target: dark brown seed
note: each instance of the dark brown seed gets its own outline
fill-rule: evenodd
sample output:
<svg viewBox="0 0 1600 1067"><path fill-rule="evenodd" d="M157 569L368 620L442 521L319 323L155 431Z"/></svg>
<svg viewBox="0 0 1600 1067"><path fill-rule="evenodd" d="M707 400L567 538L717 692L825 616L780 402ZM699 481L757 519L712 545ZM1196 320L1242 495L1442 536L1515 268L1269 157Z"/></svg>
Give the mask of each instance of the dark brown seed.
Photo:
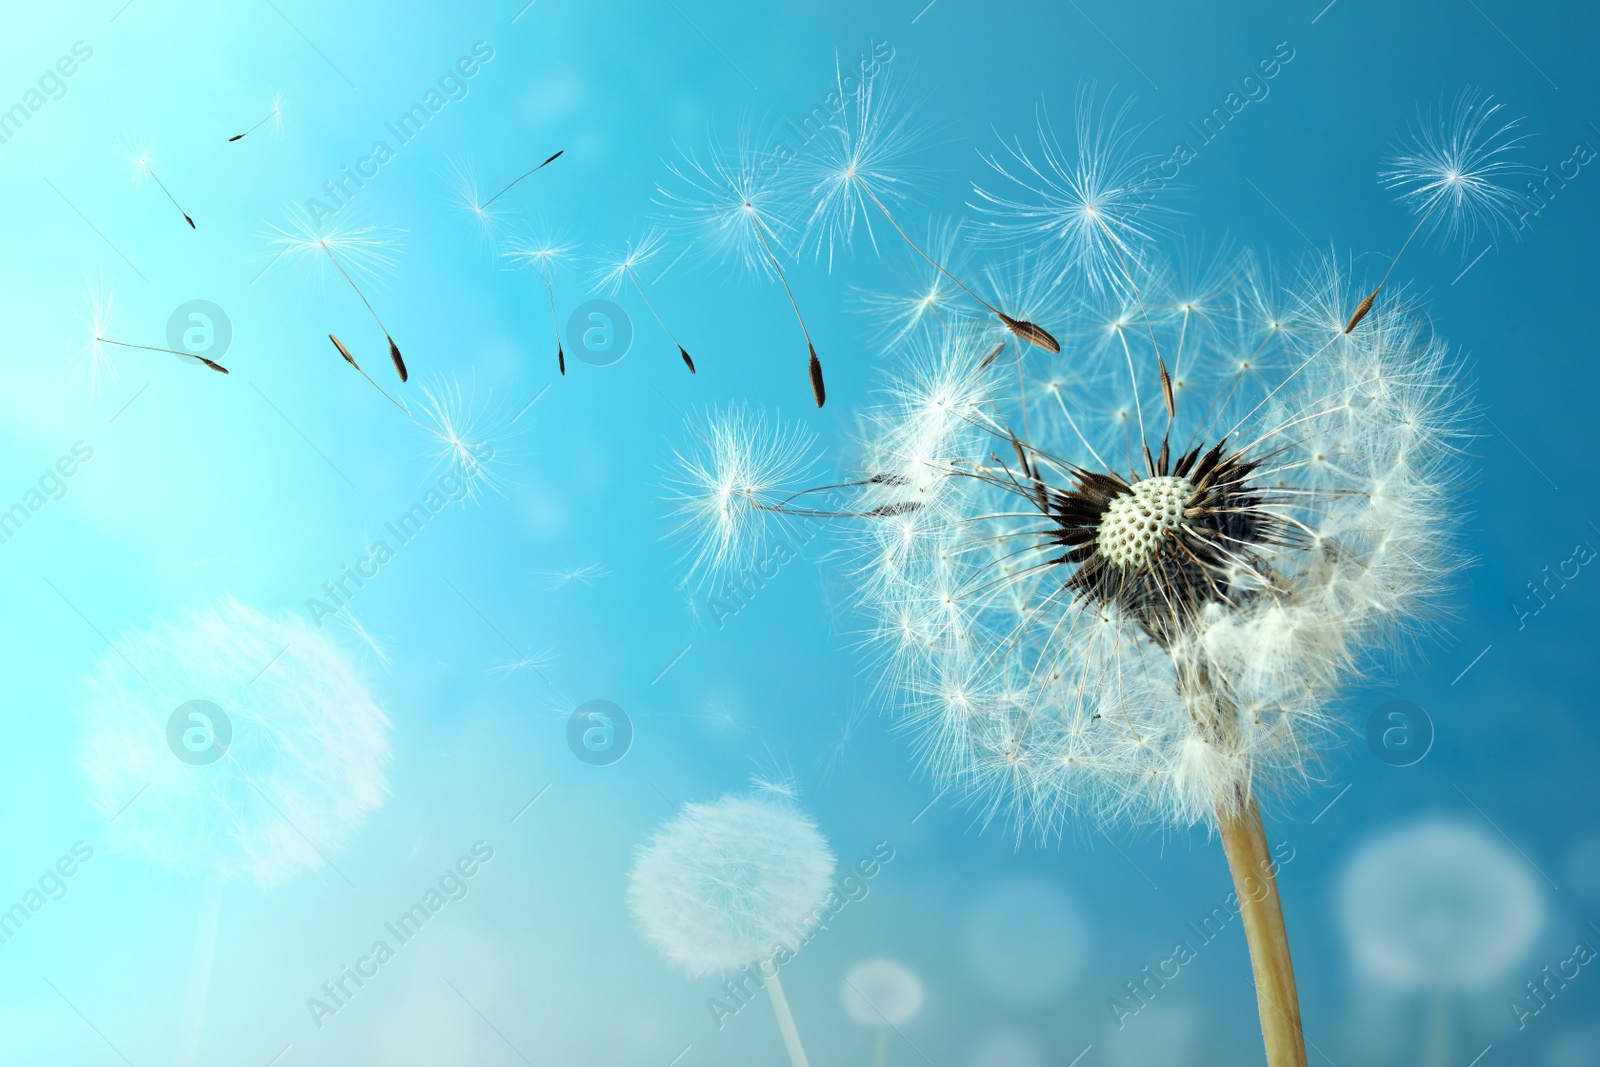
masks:
<svg viewBox="0 0 1600 1067"><path fill-rule="evenodd" d="M338 350L345 360L359 371L360 367L346 347L336 336L330 333L328 337Z"/></svg>
<svg viewBox="0 0 1600 1067"><path fill-rule="evenodd" d="M980 360L979 369L984 370L991 366L994 362L1003 352L1006 346L1004 340Z"/></svg>
<svg viewBox="0 0 1600 1067"><path fill-rule="evenodd" d="M185 213L184 212L184 217L187 223L190 225L191 229L196 229L196 226L192 218Z"/></svg>
<svg viewBox="0 0 1600 1067"><path fill-rule="evenodd" d="M691 373L696 373L696 369L693 360L684 348L680 345L680 354L685 364Z"/></svg>
<svg viewBox="0 0 1600 1067"><path fill-rule="evenodd" d="M229 143L234 142L242 138L246 134L240 134L229 138Z"/></svg>
<svg viewBox="0 0 1600 1067"><path fill-rule="evenodd" d="M408 377L408 371L397 346L393 340L386 335L388 341L391 359L402 383L406 382Z"/></svg>
<svg viewBox="0 0 1600 1067"><path fill-rule="evenodd" d="M815 403L818 408L824 407L826 392L821 364L815 352L814 347L808 344L809 354L808 372Z"/></svg>
<svg viewBox="0 0 1600 1067"><path fill-rule="evenodd" d="M1366 297L1353 314L1343 333L1349 334L1370 311L1377 295L1377 289L1371 294Z"/></svg>
<svg viewBox="0 0 1600 1067"><path fill-rule="evenodd" d="M1054 354L1060 354L1060 345L1047 331L1032 323L1022 320L1015 319L1002 313L997 313L1000 319L1011 332L1033 345Z"/></svg>
<svg viewBox="0 0 1600 1067"><path fill-rule="evenodd" d="M564 352L561 345L558 342L558 367L560 374L564 376L565 372Z"/></svg>
<svg viewBox="0 0 1600 1067"><path fill-rule="evenodd" d="M1175 401L1172 383L1163 358L1158 354L1158 366L1164 401L1169 414L1169 418L1175 418Z"/></svg>
<svg viewBox="0 0 1600 1067"><path fill-rule="evenodd" d="M196 356L201 362L211 369L225 375L229 373L226 368L202 356Z"/></svg>
<svg viewBox="0 0 1600 1067"><path fill-rule="evenodd" d="M1156 468L1148 443L1144 443L1143 448L1143 455L1149 476L1156 477Z"/></svg>

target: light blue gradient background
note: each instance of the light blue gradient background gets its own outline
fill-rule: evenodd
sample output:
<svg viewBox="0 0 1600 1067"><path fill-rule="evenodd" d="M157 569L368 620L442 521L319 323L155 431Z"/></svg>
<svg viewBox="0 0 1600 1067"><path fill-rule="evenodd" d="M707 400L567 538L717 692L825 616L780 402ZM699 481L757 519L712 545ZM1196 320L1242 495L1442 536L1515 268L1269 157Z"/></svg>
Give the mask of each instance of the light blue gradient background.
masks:
<svg viewBox="0 0 1600 1067"><path fill-rule="evenodd" d="M738 5L721 0L550 1L440 5L209 4L121 2L10 6L0 36L0 106L8 106L80 38L96 54L0 152L0 506L8 506L80 438L96 455L0 552L5 741L0 757L0 905L8 905L80 837L98 854L0 953L0 1063L167 1064L180 1028L201 885L107 849L77 764L79 683L113 635L228 594L267 612L296 611L432 480L420 435L339 360L323 335L337 331L386 380L373 325L346 288L274 265L265 231L338 174L478 39L496 56L346 210L405 232L394 275L369 290L421 384L451 381L513 414L555 378L542 285L497 263L445 187L448 163L471 163L491 190L560 147L566 156L505 199L596 251L644 231L665 160L751 114L793 118L824 98L834 70L884 40L935 136L909 223L961 212L995 132L1028 136L1041 98L1063 118L1081 82L1134 92L1160 151L1284 40L1297 57L1182 174L1183 233L1198 243L1230 238L1287 262L1330 245L1379 274L1408 223L1376 181L1379 157L1419 104L1476 84L1528 117L1529 162L1556 164L1581 140L1600 148L1599 16L1583 5L1436 0L1399 8L1366 0L1277 4L1003 4L902 2ZM891 1062L956 1067L996 1027L1025 1033L1053 1065L1137 1062L1131 1033L1160 1014L1195 1023L1192 1040L1145 1063L1259 1063L1259 1039L1244 942L1234 927L1119 1035L1105 1003L1229 891L1221 850L1202 835L1135 832L1020 848L947 797L912 824L934 793L867 696L839 581L817 544L719 632L677 593L660 483L686 411L741 397L805 422L836 444L875 380L873 322L849 310L853 286L887 287L909 254L890 246L792 276L828 370L830 405L812 411L782 291L681 263L654 292L701 369L692 379L634 299L635 349L608 369L576 362L501 442L505 493L440 515L355 599L354 612L392 657L370 677L393 722L392 795L336 865L266 893L229 886L199 1062L279 1064L668 1064L778 1064L782 1051L764 1003L716 1031L704 1006L717 985L669 973L635 935L622 899L631 850L680 803L740 789L752 773L789 773L845 862L887 839L898 856L784 974L815 1065L866 1062L871 1042L838 1007L841 973L863 955L898 955L925 976L929 1006L891 1047ZM1340 862L1372 831L1421 812L1492 822L1549 878L1547 935L1505 987L1457 1018L1461 1064L1492 1041L1484 1064L1532 1064L1600 1007L1600 979L1586 973L1520 1034L1504 1002L1600 919L1599 885L1573 859L1595 828L1598 577L1588 568L1521 632L1509 603L1580 540L1600 546L1594 485L1595 301L1600 178L1587 167L1531 226L1451 284L1471 257L1418 248L1397 275L1425 295L1443 335L1463 348L1487 418L1477 423L1468 540L1475 558L1450 621L1384 683L1350 695L1351 743L1328 764L1326 785L1276 808L1268 833L1296 847L1283 884L1314 1062L1365 1063L1352 1044L1353 983L1331 905ZM974 983L961 945L964 922L982 893L1020 874L1047 878L1075 900L1091 932L1073 980L1046 1004L1001 1004ZM92 397L74 373L86 279L102 275L116 290L115 335L160 345L171 309L196 297L224 306L235 329L227 379L155 354L114 352L119 374ZM497 849L464 902L452 904L319 1032L304 1002L479 838ZM1439 729L1433 753L1407 770L1382 765L1358 736L1371 708L1398 696L1429 708ZM591 697L615 700L635 717L635 750L609 769L582 765L564 745L564 711ZM134 188L119 139L153 143L157 171L200 226L189 232L155 187ZM263 114L273 93L285 94L284 130L225 142ZM514 647L556 656L544 672L493 673ZM553 590L542 574L590 564L610 576ZM584 282L558 277L565 316Z"/></svg>

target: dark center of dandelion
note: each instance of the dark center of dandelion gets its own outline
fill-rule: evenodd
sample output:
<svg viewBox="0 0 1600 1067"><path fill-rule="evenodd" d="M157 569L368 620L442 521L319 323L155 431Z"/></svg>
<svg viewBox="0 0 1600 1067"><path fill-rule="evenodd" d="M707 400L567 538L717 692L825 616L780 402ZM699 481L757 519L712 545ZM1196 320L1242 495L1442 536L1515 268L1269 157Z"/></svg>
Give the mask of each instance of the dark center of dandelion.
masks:
<svg viewBox="0 0 1600 1067"><path fill-rule="evenodd" d="M1220 444L1203 453L1197 448L1172 461L1164 447L1148 478L1126 480L1115 474L1072 468L1073 488L1063 490L1041 484L1037 499L1054 525L1049 541L1066 550L1051 563L1076 565L1065 584L1074 594L1118 607L1138 619L1151 636L1165 644L1209 603L1234 604L1271 584L1271 577L1261 549L1286 541L1288 523L1268 510L1265 493L1251 483L1260 463Z"/></svg>

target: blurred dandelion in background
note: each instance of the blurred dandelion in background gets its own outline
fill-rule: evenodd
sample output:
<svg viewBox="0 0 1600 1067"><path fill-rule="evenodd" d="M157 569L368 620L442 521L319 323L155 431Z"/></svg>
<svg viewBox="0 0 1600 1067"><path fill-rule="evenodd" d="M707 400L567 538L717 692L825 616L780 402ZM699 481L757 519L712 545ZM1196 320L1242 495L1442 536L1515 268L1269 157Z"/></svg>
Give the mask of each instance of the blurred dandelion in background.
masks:
<svg viewBox="0 0 1600 1067"><path fill-rule="evenodd" d="M270 888L301 872L323 868L371 818L386 797L390 722L351 661L319 631L294 615L273 619L228 597L204 609L157 621L116 643L87 677L80 719L83 739L80 763L88 778L90 804L111 822L111 846L136 852L164 867L205 879L178 1063L193 1064L209 985L224 882L235 879ZM178 755L183 750L202 753L203 763Z"/></svg>
<svg viewBox="0 0 1600 1067"><path fill-rule="evenodd" d="M638 850L628 877L627 901L640 933L668 964L681 969L691 978L757 966L768 990L793 1066L804 1067L806 1059L777 971L792 958L818 920L814 914L829 894L836 863L834 854L814 823L790 798L768 788L744 796L730 795L710 804L688 803Z"/></svg>
<svg viewBox="0 0 1600 1067"><path fill-rule="evenodd" d="M925 998L925 989L918 974L899 960L879 957L865 960L853 966L844 976L839 994L846 1014L854 1023L876 1030L875 1067L885 1067L888 1060L888 1034L910 1023L921 1011Z"/></svg>
<svg viewBox="0 0 1600 1067"><path fill-rule="evenodd" d="M1433 817L1386 828L1365 841L1344 864L1336 886L1336 913L1355 970L1366 980L1386 988L1418 994L1427 1000L1423 1062L1430 1065L1451 1063L1452 1001L1457 997L1484 992L1511 974L1532 950L1546 923L1546 896L1526 861L1475 823Z"/></svg>

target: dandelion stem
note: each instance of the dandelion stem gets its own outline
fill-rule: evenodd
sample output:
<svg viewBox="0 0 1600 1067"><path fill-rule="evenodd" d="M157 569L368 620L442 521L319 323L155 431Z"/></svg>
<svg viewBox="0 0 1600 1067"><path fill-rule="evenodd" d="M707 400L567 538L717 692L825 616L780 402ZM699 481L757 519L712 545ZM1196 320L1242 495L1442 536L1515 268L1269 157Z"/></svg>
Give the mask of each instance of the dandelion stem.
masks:
<svg viewBox="0 0 1600 1067"><path fill-rule="evenodd" d="M103 344L107 344L119 347L172 354L178 356L198 360L212 370L225 374L229 373L225 368L211 360L197 354L159 347L142 345L112 340L97 336L96 341Z"/></svg>
<svg viewBox="0 0 1600 1067"><path fill-rule="evenodd" d="M625 271L626 275L655 319L669 338L680 350L681 357L691 373L695 373L695 367L691 357L686 350L667 326L645 293L631 268Z"/></svg>
<svg viewBox="0 0 1600 1067"><path fill-rule="evenodd" d="M494 201L498 199L521 181L535 173L563 154L564 150L560 150L534 168L518 177L479 207L480 211L488 208Z"/></svg>
<svg viewBox="0 0 1600 1067"><path fill-rule="evenodd" d="M1358 307L1347 324L1344 333L1349 334L1368 313L1382 288L1392 274L1405 252L1426 223L1440 201L1437 197L1423 215L1391 262L1390 266L1378 284Z"/></svg>
<svg viewBox="0 0 1600 1067"><path fill-rule="evenodd" d="M1046 331L1034 324L1010 317L979 296L953 275L914 241L894 218L881 201L859 175L852 173L851 177L891 225L914 251L965 293L991 313L1001 320L1008 330L1032 344L1056 355L1060 350L1059 343Z"/></svg>
<svg viewBox="0 0 1600 1067"><path fill-rule="evenodd" d="M1240 795L1234 808L1219 810L1221 835L1240 905L1251 959L1268 1067L1306 1067L1305 1046L1290 952L1275 875L1275 864L1269 848L1257 803L1253 797Z"/></svg>
<svg viewBox="0 0 1600 1067"><path fill-rule="evenodd" d="M168 198L183 216L186 222L190 225L191 229L197 229L193 220L176 200L161 181L152 168L147 167L146 170Z"/></svg>
<svg viewBox="0 0 1600 1067"><path fill-rule="evenodd" d="M796 316L808 348L808 371L817 408L823 407L825 400L825 390L820 362L794 295L779 261L768 240L764 226L752 207L746 204L747 215L783 286Z"/></svg>
<svg viewBox="0 0 1600 1067"><path fill-rule="evenodd" d="M762 969L777 1021L782 1034L792 1067L809 1067L788 1002L779 981L776 967L770 962L764 961Z"/></svg>

